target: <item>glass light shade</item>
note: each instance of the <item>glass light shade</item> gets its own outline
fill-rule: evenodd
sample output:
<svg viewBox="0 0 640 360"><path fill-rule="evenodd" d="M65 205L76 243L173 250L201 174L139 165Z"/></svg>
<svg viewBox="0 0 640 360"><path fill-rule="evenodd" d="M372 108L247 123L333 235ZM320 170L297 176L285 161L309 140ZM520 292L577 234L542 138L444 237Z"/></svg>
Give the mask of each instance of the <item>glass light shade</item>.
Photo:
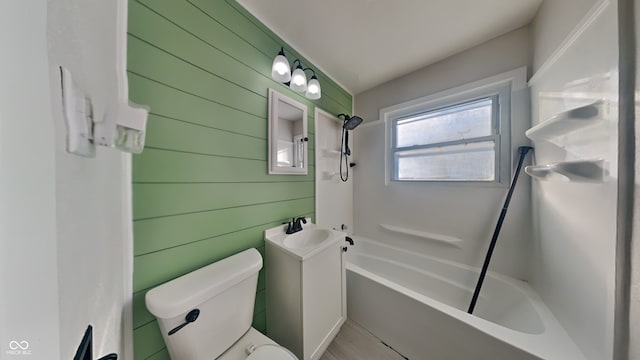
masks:
<svg viewBox="0 0 640 360"><path fill-rule="evenodd" d="M290 88L295 91L298 92L304 92L307 88L307 83L306 76L302 68L298 66L294 71L291 77Z"/></svg>
<svg viewBox="0 0 640 360"><path fill-rule="evenodd" d="M272 78L277 81L282 82L289 82L291 79L291 73L290 66L288 61L284 55L277 55L274 60L272 66Z"/></svg>
<svg viewBox="0 0 640 360"><path fill-rule="evenodd" d="M321 96L321 88L319 82L315 76L314 75L308 83L306 92L305 96L309 99L314 100L319 99Z"/></svg>

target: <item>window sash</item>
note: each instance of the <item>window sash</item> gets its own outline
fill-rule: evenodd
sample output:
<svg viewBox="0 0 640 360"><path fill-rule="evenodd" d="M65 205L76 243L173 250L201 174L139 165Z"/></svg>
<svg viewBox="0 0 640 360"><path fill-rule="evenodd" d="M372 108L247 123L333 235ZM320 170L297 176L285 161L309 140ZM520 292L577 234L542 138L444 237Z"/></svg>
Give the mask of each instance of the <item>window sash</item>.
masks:
<svg viewBox="0 0 640 360"><path fill-rule="evenodd" d="M490 121L491 135L495 135L499 134L499 94L495 94L487 95L458 102L451 103L443 106L403 116L392 120L392 143L393 149L405 148L405 146L398 146L398 126L405 125L415 122L430 121L431 119L457 112L460 112L471 109L468 108L475 104L490 101L491 105L491 117ZM421 144L416 145L418 146L437 144L444 144L453 141L469 140L481 137L470 137L465 139L460 139L428 142Z"/></svg>
<svg viewBox="0 0 640 360"><path fill-rule="evenodd" d="M436 182L440 181L461 182L495 182L496 180L496 149L496 142L492 140L479 142L472 142L464 144L450 145L442 147L428 147L420 149L401 151L394 152L395 178L399 181L429 181ZM492 171L485 167L475 168L466 162L474 163L478 160L487 161L486 157L473 160L475 153L483 153L487 154L487 150L493 152L493 157L491 161L490 167ZM404 177L400 178L401 167L401 163L412 160L428 164L435 161L432 165L437 166L431 169L429 165L416 167L411 165L408 169L404 164L403 171L407 172ZM461 155L471 157L466 159L457 159L455 163L439 164L443 158L452 157L454 158ZM491 171L491 176L487 176L486 170ZM472 144L477 144L481 146L475 146L465 147ZM416 173L424 175L414 176ZM435 152L431 149L437 149Z"/></svg>
<svg viewBox="0 0 640 360"><path fill-rule="evenodd" d="M481 182L492 183L500 181L500 167L501 151L506 151L501 148L500 119L500 97L497 92L488 96L487 95L476 98L454 103L401 117L392 120L392 144L390 153L392 164L392 180L397 181L451 182ZM451 146L456 145L467 144L490 141L494 143L494 180L467 179L463 180L431 179L400 179L396 153L401 152ZM428 115L439 112L455 111L455 107L462 107L488 99L491 100L491 123L492 135L455 140L429 143L418 145L397 147L397 129L398 123L413 118L426 117L423 121L429 121Z"/></svg>
<svg viewBox="0 0 640 360"><path fill-rule="evenodd" d="M414 150L431 148L438 147L444 147L454 145L468 144L471 143L487 141L499 141L500 135L496 134L492 135L465 139L457 140L426 144L424 145L418 145L403 147L394 147L392 151L394 152L401 151Z"/></svg>

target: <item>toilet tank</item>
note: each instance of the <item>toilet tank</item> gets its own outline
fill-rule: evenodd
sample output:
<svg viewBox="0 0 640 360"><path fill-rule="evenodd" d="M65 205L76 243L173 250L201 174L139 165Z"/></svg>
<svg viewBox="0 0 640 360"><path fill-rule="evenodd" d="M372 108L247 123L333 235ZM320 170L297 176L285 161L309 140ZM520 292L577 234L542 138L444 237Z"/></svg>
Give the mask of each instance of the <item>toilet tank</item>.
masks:
<svg viewBox="0 0 640 360"><path fill-rule="evenodd" d="M186 360L215 359L247 332L251 325L259 270L263 267L260 253L255 249L249 249L199 269L163 284L147 292L145 299L148 310L156 317L171 358L175 360ZM169 335L170 331L185 323L187 315L195 309L200 310L196 320Z"/></svg>

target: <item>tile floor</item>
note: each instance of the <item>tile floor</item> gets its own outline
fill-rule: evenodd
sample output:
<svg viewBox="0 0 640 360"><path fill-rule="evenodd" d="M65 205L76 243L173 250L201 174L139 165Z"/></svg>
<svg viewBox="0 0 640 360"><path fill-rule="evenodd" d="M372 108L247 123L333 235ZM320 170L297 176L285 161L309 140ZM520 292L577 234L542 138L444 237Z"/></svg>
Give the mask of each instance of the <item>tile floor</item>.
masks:
<svg viewBox="0 0 640 360"><path fill-rule="evenodd" d="M351 320L347 320L343 325L340 331L319 360L405 360L405 358L385 345L377 338L359 325Z"/></svg>

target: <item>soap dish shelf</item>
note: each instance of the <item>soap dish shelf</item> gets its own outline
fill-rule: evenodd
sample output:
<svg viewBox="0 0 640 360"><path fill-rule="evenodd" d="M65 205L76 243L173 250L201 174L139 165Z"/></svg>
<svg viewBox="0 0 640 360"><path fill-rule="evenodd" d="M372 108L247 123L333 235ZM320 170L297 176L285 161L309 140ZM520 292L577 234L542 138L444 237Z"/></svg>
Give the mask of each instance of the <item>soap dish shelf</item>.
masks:
<svg viewBox="0 0 640 360"><path fill-rule="evenodd" d="M340 150L323 149L321 153L324 158L335 158L340 156L341 152Z"/></svg>
<svg viewBox="0 0 640 360"><path fill-rule="evenodd" d="M551 142L561 146L563 145L563 141L558 139L565 135L594 126L605 124L606 113L607 109L607 100L601 99L587 105L571 109L564 111L533 127L526 131L525 134L528 138L535 141L542 140Z"/></svg>
<svg viewBox="0 0 640 360"><path fill-rule="evenodd" d="M382 229L396 233L412 236L439 243L444 245L462 248L463 240L452 236L437 234L405 228L397 226L385 224L379 224Z"/></svg>
<svg viewBox="0 0 640 360"><path fill-rule="evenodd" d="M606 162L602 159L593 159L591 160L563 161L549 164L537 165L533 165L525 167L525 172L529 175L540 180L558 180L570 182L603 182L607 175Z"/></svg>

